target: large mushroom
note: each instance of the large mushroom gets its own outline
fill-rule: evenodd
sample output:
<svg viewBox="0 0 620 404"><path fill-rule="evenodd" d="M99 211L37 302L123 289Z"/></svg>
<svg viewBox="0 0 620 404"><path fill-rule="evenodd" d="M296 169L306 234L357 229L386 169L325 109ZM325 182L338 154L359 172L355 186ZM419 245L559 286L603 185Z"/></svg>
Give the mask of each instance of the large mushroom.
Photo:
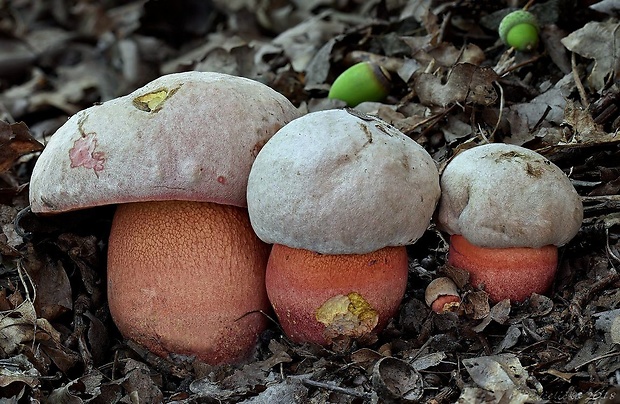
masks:
<svg viewBox="0 0 620 404"><path fill-rule="evenodd" d="M293 341L328 344L339 339L362 339L380 331L397 310L405 290L408 271L408 260L405 245L412 244L422 235L428 226L439 197L439 175L432 158L422 147L393 127L378 119L349 110L330 110L308 114L289 123L274 135L257 156L248 179L248 209L253 229L263 241L274 244L269 260L266 277L268 296L284 331Z"/></svg>
<svg viewBox="0 0 620 404"><path fill-rule="evenodd" d="M171 353L193 355L211 364L235 362L245 359L253 350L257 337L266 324L261 311L269 308L264 285L264 275L269 249L252 231L246 209L247 176L256 155L269 138L282 126L300 114L283 95L256 81L218 73L186 72L162 76L130 94L78 112L54 134L36 163L30 183L30 206L35 213L52 214L108 204L119 204L113 221L108 248L108 299L112 317L122 334L162 356Z"/></svg>
<svg viewBox="0 0 620 404"><path fill-rule="evenodd" d="M558 246L564 245L574 237L580 228L583 216L583 207L579 196L566 175L555 165L538 153L520 146L498 143L475 147L458 154L446 167L441 177L442 194L437 215L437 226L451 235L448 262L452 265L469 271L471 284L475 286L483 285L491 300L496 301L507 299L517 302L523 301L533 293L544 293L550 288L555 275L558 259Z"/></svg>

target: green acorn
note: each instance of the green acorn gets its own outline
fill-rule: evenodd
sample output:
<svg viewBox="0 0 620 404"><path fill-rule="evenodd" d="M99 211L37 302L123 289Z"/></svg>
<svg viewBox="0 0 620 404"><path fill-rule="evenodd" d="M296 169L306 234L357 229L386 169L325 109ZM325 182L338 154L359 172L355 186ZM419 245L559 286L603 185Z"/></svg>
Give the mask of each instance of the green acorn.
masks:
<svg viewBox="0 0 620 404"><path fill-rule="evenodd" d="M368 62L362 62L354 65L349 68L336 78L328 94L328 98L333 99L338 99L346 102L349 107L354 107L362 102L371 101L381 102L386 98L389 93L391 85L391 79L389 73L382 67L374 63Z"/></svg>
<svg viewBox="0 0 620 404"><path fill-rule="evenodd" d="M510 13L503 18L498 28L500 39L507 45L513 47L519 51L531 51L537 47L539 39L539 26L536 17L530 12L523 10L518 10Z"/></svg>

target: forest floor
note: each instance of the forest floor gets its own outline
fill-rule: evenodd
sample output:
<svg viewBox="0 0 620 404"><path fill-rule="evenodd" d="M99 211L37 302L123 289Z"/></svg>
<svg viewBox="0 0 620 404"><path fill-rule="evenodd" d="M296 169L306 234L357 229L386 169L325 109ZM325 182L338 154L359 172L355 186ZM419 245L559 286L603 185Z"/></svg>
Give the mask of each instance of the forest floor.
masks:
<svg viewBox="0 0 620 404"><path fill-rule="evenodd" d="M0 402L108 403L201 402L233 403L493 402L620 403L620 334L611 327L620 315L620 117L620 12L617 1L551 0L528 5L541 24L540 43L532 52L514 52L497 40L497 25L509 9L525 5L519 1L345 0L312 0L308 1L196 0L17 0L0 2L0 292ZM392 74L392 88L385 102L361 104L359 110L382 118L425 147L441 169L456 151L487 142L512 143L536 150L568 174L584 203L584 220L578 235L560 250L560 264L552 290L521 303L488 303L485 293L463 284L461 311L437 315L424 304L424 290L433 277L450 272L446 264L447 238L432 227L409 249L409 282L399 313L371 345L353 344L344 349L292 344L274 323L261 337L256 356L247 364L215 366L186 359L161 359L121 336L111 319L106 301L106 243L114 207L105 207L69 215L44 218L28 213L28 181L40 149L68 117L89 106L126 94L161 75L188 70L217 71L256 79L281 92L304 113L343 105L326 97L331 83L345 68L365 59L378 63Z"/></svg>

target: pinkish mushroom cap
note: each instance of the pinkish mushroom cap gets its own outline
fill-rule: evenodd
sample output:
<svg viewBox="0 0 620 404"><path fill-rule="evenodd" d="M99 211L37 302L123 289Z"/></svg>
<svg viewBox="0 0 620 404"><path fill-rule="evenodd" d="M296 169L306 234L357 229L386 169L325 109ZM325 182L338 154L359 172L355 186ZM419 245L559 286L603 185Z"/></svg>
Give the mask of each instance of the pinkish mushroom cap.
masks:
<svg viewBox="0 0 620 404"><path fill-rule="evenodd" d="M248 184L248 209L253 228L263 241L326 254L365 254L389 246L400 246L414 243L427 229L439 197L439 175L433 160L424 148L392 126L378 119L348 110L327 110L308 114L291 122L278 131L259 153L250 173Z"/></svg>
<svg viewBox="0 0 620 404"><path fill-rule="evenodd" d="M458 154L446 167L441 178L442 195L440 200L437 217L438 227L450 234L460 235L476 246L490 248L530 247L537 248L547 245L563 246L574 237L580 228L583 217L583 209L581 199L568 178L558 167L536 152L519 146L498 143L475 147Z"/></svg>
<svg viewBox="0 0 620 404"><path fill-rule="evenodd" d="M34 168L30 185L30 199L32 210L38 213L54 213L110 204L144 201L180 200L222 203L242 207L246 206L247 177L255 157L273 132L301 114L285 97L261 83L248 79L218 73L193 71L162 76L130 94L81 111L69 119L52 137Z"/></svg>

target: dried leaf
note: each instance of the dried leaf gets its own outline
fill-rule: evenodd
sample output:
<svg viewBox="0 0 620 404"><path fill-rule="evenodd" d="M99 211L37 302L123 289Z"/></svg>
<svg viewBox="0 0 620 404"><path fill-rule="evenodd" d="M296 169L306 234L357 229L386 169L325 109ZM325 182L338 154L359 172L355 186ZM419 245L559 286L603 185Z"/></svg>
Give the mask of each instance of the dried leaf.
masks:
<svg viewBox="0 0 620 404"><path fill-rule="evenodd" d="M441 78L429 73L421 73L414 75L414 89L423 104L428 105L446 106L455 103L470 103L488 106L494 104L497 99L497 93L494 87L493 83L499 79L498 75L490 68L486 67L481 67L467 63L458 63L450 72L444 85Z"/></svg>
<svg viewBox="0 0 620 404"><path fill-rule="evenodd" d="M594 89L598 91L602 90L608 82L615 81L620 78L620 60L617 55L620 55L620 23L608 22L590 22L580 29L575 31L560 41L567 49L587 58L594 59L595 62L588 80L589 85Z"/></svg>
<svg viewBox="0 0 620 404"><path fill-rule="evenodd" d="M34 152L43 150L43 145L33 138L26 124L22 122L10 124L0 120L0 173L4 172L10 169L15 162L23 155Z"/></svg>
<svg viewBox="0 0 620 404"><path fill-rule="evenodd" d="M463 364L475 383L480 387L495 393L502 392L517 392L526 396L529 401L536 401L541 400L539 394L527 386L527 381L530 376L527 371L523 368L518 358L513 354L499 354L501 355L485 356L462 360Z"/></svg>
<svg viewBox="0 0 620 404"><path fill-rule="evenodd" d="M279 383L271 384L262 392L257 396L243 401L240 403L247 404L261 404L284 403L303 403L308 395L308 388L304 386L300 380L291 378L290 377Z"/></svg>
<svg viewBox="0 0 620 404"><path fill-rule="evenodd" d="M408 363L399 359L391 357L385 357L377 362L374 367L372 375L372 383L379 396L388 400L399 400L404 403L411 402L417 402L422 396L424 391L422 377L414 367Z"/></svg>
<svg viewBox="0 0 620 404"><path fill-rule="evenodd" d="M4 388L5 387L12 383L21 383L33 388L39 385L39 379L40 373L28 359L24 354L19 354L7 359L0 359L0 387Z"/></svg>
<svg viewBox="0 0 620 404"><path fill-rule="evenodd" d="M601 359L611 352L613 352L613 342L600 342L592 339L588 339L574 357L565 365L564 369L567 371L575 371L601 357Z"/></svg>
<svg viewBox="0 0 620 404"><path fill-rule="evenodd" d="M569 100L567 100L564 115L566 123L572 127L575 134L571 141L584 145L592 144L596 144L608 142L617 142L618 140L617 134L608 134L603 130L602 126L596 123L592 117L589 111L581 108L573 102ZM620 37L618 39L620 42Z"/></svg>
<svg viewBox="0 0 620 404"><path fill-rule="evenodd" d="M77 379L71 381L65 385L52 391L48 398L50 402L66 404L80 404L84 402L89 402L101 395L101 385L103 380L105 380L105 376L100 372L95 370Z"/></svg>
<svg viewBox="0 0 620 404"><path fill-rule="evenodd" d="M129 398L133 403L139 396L139 401L147 403L158 403L163 401L163 395L158 385L156 384L151 376L151 372L146 364L130 359L126 359L123 364L123 372L125 375L120 383L129 394Z"/></svg>
<svg viewBox="0 0 620 404"><path fill-rule="evenodd" d="M25 300L13 310L0 313L0 356L6 357L20 349L30 350L30 347L36 347L37 350L47 355L54 363L59 368L65 372L71 369L79 359L78 355L62 345L62 336L46 319L38 318L33 303L29 300Z"/></svg>
<svg viewBox="0 0 620 404"><path fill-rule="evenodd" d="M529 300L529 305L532 310L532 317L539 317L544 316L548 314L552 311L553 307L553 301L549 297L535 293L533 293Z"/></svg>
<svg viewBox="0 0 620 404"><path fill-rule="evenodd" d="M38 293L34 303L36 309L39 316L51 321L72 309L73 303L72 289L69 279L61 262L54 263L50 262L42 262L35 256L33 251L24 264L26 270L30 276Z"/></svg>
<svg viewBox="0 0 620 404"><path fill-rule="evenodd" d="M423 356L413 361L412 365L414 369L418 371L425 370L431 367L439 365L447 356L445 352L434 352Z"/></svg>

